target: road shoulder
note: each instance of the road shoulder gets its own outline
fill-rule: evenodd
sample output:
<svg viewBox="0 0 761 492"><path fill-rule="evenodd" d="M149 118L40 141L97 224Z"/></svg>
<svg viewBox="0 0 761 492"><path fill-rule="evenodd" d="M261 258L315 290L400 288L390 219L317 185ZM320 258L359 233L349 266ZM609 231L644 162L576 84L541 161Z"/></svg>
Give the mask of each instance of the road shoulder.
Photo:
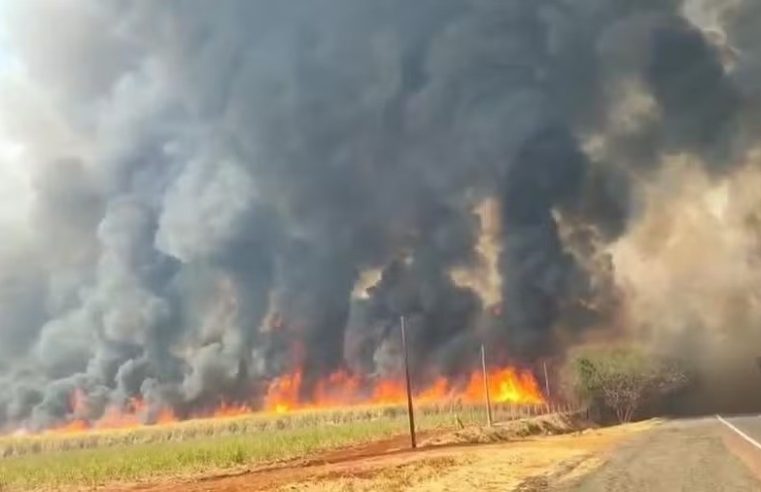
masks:
<svg viewBox="0 0 761 492"><path fill-rule="evenodd" d="M761 491L761 484L755 475L725 443L729 430L714 418L699 419L668 422L639 436L615 450L604 464L596 471L563 488L555 487L550 490L564 490L578 492L623 492L687 490L697 492L736 491Z"/></svg>

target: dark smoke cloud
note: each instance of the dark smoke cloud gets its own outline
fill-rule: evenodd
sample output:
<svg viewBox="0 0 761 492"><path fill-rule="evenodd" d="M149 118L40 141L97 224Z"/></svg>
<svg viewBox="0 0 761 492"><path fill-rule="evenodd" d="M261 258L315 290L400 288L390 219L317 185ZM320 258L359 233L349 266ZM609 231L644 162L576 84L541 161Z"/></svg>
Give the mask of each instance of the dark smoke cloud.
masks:
<svg viewBox="0 0 761 492"><path fill-rule="evenodd" d="M21 94L12 106L21 118L2 117L2 129L26 147L35 179L31 247L0 249L0 423L41 427L71 417L70 396L76 387L86 392L93 418L107 406L142 396L153 412L167 403L183 413L228 400L256 401L261 383L284 371L303 368L307 385L338 367L383 374L398 370L398 318L409 316L411 350L420 355L418 379L439 373L458 375L472 367L480 341L489 340L504 357L531 359L557 350L554 333L568 328L578 333L599 324L615 307L614 270L600 248L623 235L638 212L630 191L632 178L655 169L665 154L683 152L702 157L714 172L723 172L744 147L755 109L749 92L759 58L753 27L761 17L748 0L739 16L727 17L728 40L740 54L737 69L729 69L712 39L682 16L680 1L422 0L279 2L244 0L123 3L86 0L65 3L37 0L17 3L8 26L13 53L27 70L12 84ZM502 306L488 306L473 288L457 284L449 273L483 263L476 246L482 229L474 208L486 198L500 201ZM354 288L367 270L379 270L381 279L358 298ZM626 107L621 94L647 99L644 109Z"/></svg>

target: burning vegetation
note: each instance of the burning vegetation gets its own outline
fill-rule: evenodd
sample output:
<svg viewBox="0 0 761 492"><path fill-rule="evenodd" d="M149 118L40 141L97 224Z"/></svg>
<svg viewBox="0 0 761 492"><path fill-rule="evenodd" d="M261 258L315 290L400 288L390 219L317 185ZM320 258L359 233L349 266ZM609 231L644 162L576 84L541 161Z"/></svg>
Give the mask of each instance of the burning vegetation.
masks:
<svg viewBox="0 0 761 492"><path fill-rule="evenodd" d="M402 399L399 316L408 318L413 387L418 400L481 400L478 346L489 348L491 396L497 401L536 403L545 399L529 369L545 358L560 365L570 348L589 342L629 342L684 358L710 389L747 399L758 391L737 391L737 385L761 385L753 361L761 344L761 183L759 77L761 14L757 0L706 2L694 0L502 0L330 0L322 2L275 2L264 0L126 2L95 0L52 1L16 1L3 14L0 78L0 104L0 181L17 184L0 216L0 427L4 432L108 428L248 412L293 412L301 409L397 403Z"/></svg>
<svg viewBox="0 0 761 492"><path fill-rule="evenodd" d="M301 372L275 378L270 384L264 400L264 410L281 413L293 410L338 408L350 405L398 405L406 403L406 396L403 380L383 379L373 382L364 381L361 377L349 375L345 372L339 371L318 382L312 395L305 401L300 398L301 382ZM489 371L489 388L491 397L496 403L542 404L545 400L532 373L508 367ZM415 400L420 403L444 403L450 401L457 401L465 403L483 403L486 399L483 377L480 371L471 374L470 378L458 385L442 377L438 378L428 385L414 392Z"/></svg>
<svg viewBox="0 0 761 492"><path fill-rule="evenodd" d="M260 408L247 404L233 404L223 403L207 411L188 414L183 419L199 419L236 417L257 412L284 415L292 412L310 410L348 410L353 407L387 407L400 406L406 403L406 394L403 381L392 379L377 379L373 380L343 371L338 371L317 382L312 393L305 395L303 391L301 371L273 378L269 384ZM168 424L181 420L170 407L151 410L140 398L132 399L119 406L108 406L100 417L93 419L86 417L92 413L88 406L86 395L78 388L71 395L69 412L72 417L69 421L46 430L45 432L68 434L93 430L128 429L148 424L155 425ZM546 401L532 372L509 367L488 370L490 400L496 404L529 405L542 405ZM486 400L484 381L481 371L471 373L469 378L455 382L440 377L431 383L413 392L416 403L424 405L483 405ZM26 434L30 430L16 429L15 434Z"/></svg>

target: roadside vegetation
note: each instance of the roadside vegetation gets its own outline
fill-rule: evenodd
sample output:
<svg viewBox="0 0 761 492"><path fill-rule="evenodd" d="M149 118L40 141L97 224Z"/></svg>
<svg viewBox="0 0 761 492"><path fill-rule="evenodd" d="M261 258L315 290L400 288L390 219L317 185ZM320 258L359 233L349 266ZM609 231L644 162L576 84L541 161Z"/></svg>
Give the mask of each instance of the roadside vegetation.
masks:
<svg viewBox="0 0 761 492"><path fill-rule="evenodd" d="M664 399L685 387L689 382L689 374L677 361L649 353L638 347L621 346L613 347L586 348L579 350L570 357L564 369L566 392L581 405L585 406L595 419L604 421L614 419L620 423L631 422L645 406L657 404Z"/></svg>
<svg viewBox="0 0 761 492"><path fill-rule="evenodd" d="M0 438L0 490L61 489L74 486L93 488L116 482L136 482L164 477L207 475L214 472L297 458L338 447L367 442L402 434L407 430L406 408L401 407L371 407L329 411L305 411L286 415L256 414L220 419L188 421L165 425L121 430L87 432L71 434L46 434ZM484 406L451 404L426 406L417 409L417 429L422 432L438 429L455 428L485 423ZM543 413L547 408L536 406L517 407L501 404L493 408L496 420L505 420Z"/></svg>
<svg viewBox="0 0 761 492"><path fill-rule="evenodd" d="M355 422L347 424L260 431L256 434L225 435L177 441L170 440L141 443L122 444L109 447L45 452L0 460L0 482L8 490L24 490L41 488L56 489L74 485L92 487L101 486L111 482L127 482L163 476L206 474L235 467L304 456L319 450L386 437L400 432L403 426L394 419L378 422ZM104 435L101 439L122 437Z"/></svg>
<svg viewBox="0 0 761 492"><path fill-rule="evenodd" d="M284 415L255 413L234 417L188 421L118 430L65 433L49 433L0 437L0 491L31 490L63 490L71 488L95 488L122 483L130 483L189 477L247 469L276 462L308 457L325 450L401 435L407 432L406 407L387 406L292 412ZM566 393L572 403L569 408L587 408L594 420L628 422L639 415L643 408L665 398L684 387L689 381L688 375L677 362L656 356L634 347L582 348L571 355L562 369ZM418 432L452 429L457 439L471 439L468 427L485 424L485 406L452 403L421 406L415 409ZM495 421L508 421L556 411L553 406L496 404L492 406ZM557 433L525 421L534 426L513 429L509 435L531 435L535 433ZM560 408L568 411L569 404Z"/></svg>

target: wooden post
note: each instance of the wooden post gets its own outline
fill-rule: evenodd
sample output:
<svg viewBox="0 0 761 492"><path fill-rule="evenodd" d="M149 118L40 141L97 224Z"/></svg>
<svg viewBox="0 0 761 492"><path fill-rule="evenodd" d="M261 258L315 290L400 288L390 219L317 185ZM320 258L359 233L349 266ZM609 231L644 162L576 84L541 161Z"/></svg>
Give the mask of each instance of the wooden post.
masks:
<svg viewBox="0 0 761 492"><path fill-rule="evenodd" d="M401 333L405 375L407 397L409 424L411 444L412 449L416 449L416 440L413 403L412 397L408 358L408 352L406 338L405 319L403 315L401 318Z"/></svg>
<svg viewBox="0 0 761 492"><path fill-rule="evenodd" d="M544 374L545 386L546 396L548 401L551 400L550 386L549 384L547 366L546 361L543 361L543 370Z"/></svg>
<svg viewBox="0 0 761 492"><path fill-rule="evenodd" d="M483 344L481 346L481 359L482 365L483 379L485 391L485 399L487 414L487 425L492 428L493 425L493 421L491 405L489 383L488 379L488 375L486 363L485 348Z"/></svg>

